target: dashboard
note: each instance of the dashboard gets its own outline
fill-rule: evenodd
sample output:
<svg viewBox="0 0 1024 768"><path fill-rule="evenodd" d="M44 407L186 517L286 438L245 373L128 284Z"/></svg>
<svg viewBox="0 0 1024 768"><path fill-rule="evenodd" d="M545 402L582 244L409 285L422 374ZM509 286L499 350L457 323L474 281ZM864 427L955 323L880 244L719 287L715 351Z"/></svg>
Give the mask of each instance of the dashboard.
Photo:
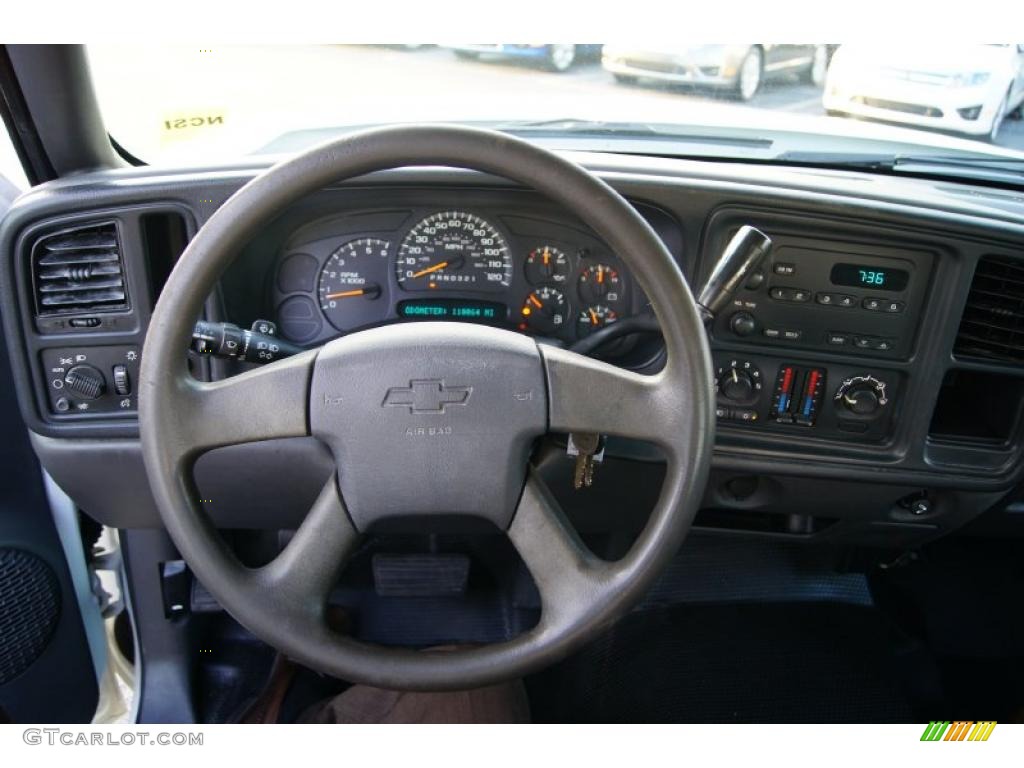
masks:
<svg viewBox="0 0 1024 768"><path fill-rule="evenodd" d="M743 225L757 226L773 240L772 256L747 281L710 329L718 415L711 480L697 524L755 535L803 537L893 547L926 540L967 523L1017 486L1023 475L1024 336L1014 320L1024 304L1024 211L1012 193L926 180L768 167L591 154L576 157L626 196L661 238L693 288L701 286L732 234ZM205 305L206 321L272 325L288 343L309 348L377 324L444 320L490 324L531 335L541 343L571 347L598 329L645 313L647 300L622 260L576 218L531 192L490 176L448 169L402 169L331 187L292 205L244 247ZM0 227L6 335L12 351L21 409L44 467L82 508L109 523L127 528L160 524L140 467L135 384L151 309L169 271L194 232L258 167L195 172L142 169L92 174L47 185L20 199ZM213 517L225 527L286 527L307 509L331 464L322 447L300 439L215 450L199 459L195 474L205 497L221 499ZM593 510L581 524L614 529L655 499L660 465L656 452L627 441L609 441L596 488L579 494ZM620 337L595 352L614 364L651 374L663 362L660 335L648 332ZM103 266L87 295L67 290L60 261L70 255ZM557 494L571 485L565 449L555 444L535 456ZM195 376L215 380L245 370L246 364L190 355Z"/></svg>

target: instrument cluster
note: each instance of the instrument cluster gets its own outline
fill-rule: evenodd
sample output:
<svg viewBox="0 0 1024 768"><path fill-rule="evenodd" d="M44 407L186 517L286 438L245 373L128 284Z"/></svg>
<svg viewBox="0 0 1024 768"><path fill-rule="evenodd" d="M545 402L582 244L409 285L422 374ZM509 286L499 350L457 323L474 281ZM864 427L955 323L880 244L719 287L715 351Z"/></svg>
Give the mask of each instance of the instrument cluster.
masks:
<svg viewBox="0 0 1024 768"><path fill-rule="evenodd" d="M454 209L409 211L398 227L355 232L339 223L336 234L329 234L330 224L304 236L302 229L288 241L278 261L271 295L281 335L297 344L310 345L367 327L393 322L435 320L485 323L532 335L553 338L569 344L631 313L638 304L630 278L619 260L596 238L577 228L544 220Z"/></svg>

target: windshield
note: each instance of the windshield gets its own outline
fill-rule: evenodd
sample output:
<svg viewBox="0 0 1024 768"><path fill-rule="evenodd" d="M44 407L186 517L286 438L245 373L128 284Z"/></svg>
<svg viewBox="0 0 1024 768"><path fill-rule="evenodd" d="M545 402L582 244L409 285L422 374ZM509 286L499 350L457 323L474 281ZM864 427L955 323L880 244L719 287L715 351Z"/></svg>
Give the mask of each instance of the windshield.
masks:
<svg viewBox="0 0 1024 768"><path fill-rule="evenodd" d="M672 48L579 44L508 44L241 46L90 46L88 55L107 130L124 151L147 164L186 164L231 161L245 156L289 154L356 128L388 123L451 122L488 126L556 143L561 148L646 152L683 156L836 161L912 158L1002 158L1002 173L1024 158L1024 45L886 45L866 47L813 44L678 45Z"/></svg>

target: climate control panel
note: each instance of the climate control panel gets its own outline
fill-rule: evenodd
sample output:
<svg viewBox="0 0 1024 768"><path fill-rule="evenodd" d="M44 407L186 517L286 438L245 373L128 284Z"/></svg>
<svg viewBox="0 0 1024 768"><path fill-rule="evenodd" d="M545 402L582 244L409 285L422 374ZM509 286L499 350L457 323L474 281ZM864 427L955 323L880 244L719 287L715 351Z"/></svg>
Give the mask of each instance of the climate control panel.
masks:
<svg viewBox="0 0 1024 768"><path fill-rule="evenodd" d="M716 384L718 395L718 405L716 414L719 419L728 419L742 421L757 421L760 417L757 407L763 387L761 370L749 360L742 360L733 358L718 366L716 372Z"/></svg>
<svg viewBox="0 0 1024 768"><path fill-rule="evenodd" d="M899 375L890 371L860 369L844 365L829 365L760 356L747 357L716 355L716 414L720 425L735 425L750 429L805 434L835 439L881 441L889 435L900 381Z"/></svg>

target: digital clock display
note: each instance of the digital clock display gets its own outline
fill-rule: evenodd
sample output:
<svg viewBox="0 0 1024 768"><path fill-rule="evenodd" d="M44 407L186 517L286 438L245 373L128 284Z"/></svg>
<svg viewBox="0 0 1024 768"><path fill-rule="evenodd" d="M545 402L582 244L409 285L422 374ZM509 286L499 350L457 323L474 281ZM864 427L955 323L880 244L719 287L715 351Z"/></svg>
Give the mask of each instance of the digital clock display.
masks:
<svg viewBox="0 0 1024 768"><path fill-rule="evenodd" d="M837 263L831 269L831 282L836 285L894 292L903 291L907 286L910 277L909 272L899 269L880 266L872 266L850 263Z"/></svg>
<svg viewBox="0 0 1024 768"><path fill-rule="evenodd" d="M494 302L454 299L438 299L434 300L410 300L399 302L398 313L401 318L428 320L451 320L490 323L500 323L506 321L508 312L506 305Z"/></svg>

